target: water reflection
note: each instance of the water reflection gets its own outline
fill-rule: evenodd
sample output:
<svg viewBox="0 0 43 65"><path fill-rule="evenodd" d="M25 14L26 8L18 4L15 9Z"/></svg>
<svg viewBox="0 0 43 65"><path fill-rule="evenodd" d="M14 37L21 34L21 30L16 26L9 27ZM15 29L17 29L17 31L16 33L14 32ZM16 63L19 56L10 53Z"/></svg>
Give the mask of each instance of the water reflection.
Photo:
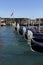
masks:
<svg viewBox="0 0 43 65"><path fill-rule="evenodd" d="M3 41L3 40L0 39L0 48L4 47L3 46L3 43L2 45Z"/></svg>
<svg viewBox="0 0 43 65"><path fill-rule="evenodd" d="M3 40L1 38L2 33L2 29L0 25L0 50L3 46Z"/></svg>

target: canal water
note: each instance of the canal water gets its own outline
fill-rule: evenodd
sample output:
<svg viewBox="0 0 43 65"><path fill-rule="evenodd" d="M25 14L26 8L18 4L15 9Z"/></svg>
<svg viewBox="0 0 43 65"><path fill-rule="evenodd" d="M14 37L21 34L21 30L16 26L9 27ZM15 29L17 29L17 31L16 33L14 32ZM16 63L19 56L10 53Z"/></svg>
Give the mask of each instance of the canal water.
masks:
<svg viewBox="0 0 43 65"><path fill-rule="evenodd" d="M35 52L32 51L29 44L30 44L30 42L25 40L23 37L24 36L21 36L15 31L13 27L9 26L2 26L4 27L0 27L0 65L43 65L43 53Z"/></svg>

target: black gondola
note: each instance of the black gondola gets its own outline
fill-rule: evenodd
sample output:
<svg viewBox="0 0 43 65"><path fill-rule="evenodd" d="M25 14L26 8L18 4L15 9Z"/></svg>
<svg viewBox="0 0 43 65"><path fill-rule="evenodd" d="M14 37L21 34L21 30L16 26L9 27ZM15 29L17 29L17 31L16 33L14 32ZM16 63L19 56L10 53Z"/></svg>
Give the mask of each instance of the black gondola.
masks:
<svg viewBox="0 0 43 65"><path fill-rule="evenodd" d="M34 37L31 41L31 45L32 49L38 52L43 52L43 33L36 33L35 32Z"/></svg>
<svg viewBox="0 0 43 65"><path fill-rule="evenodd" d="M17 31L17 27L15 27L15 31Z"/></svg>
<svg viewBox="0 0 43 65"><path fill-rule="evenodd" d="M19 33L21 35L23 35L23 26L20 26Z"/></svg>
<svg viewBox="0 0 43 65"><path fill-rule="evenodd" d="M28 39L27 33L26 31L24 38L25 36L25 39L29 40Z"/></svg>

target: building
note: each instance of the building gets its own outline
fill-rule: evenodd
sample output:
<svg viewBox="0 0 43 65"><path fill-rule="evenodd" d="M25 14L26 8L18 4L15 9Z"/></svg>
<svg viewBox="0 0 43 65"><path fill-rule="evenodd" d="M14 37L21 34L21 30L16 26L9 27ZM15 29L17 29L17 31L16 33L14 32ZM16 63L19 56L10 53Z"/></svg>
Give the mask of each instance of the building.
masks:
<svg viewBox="0 0 43 65"><path fill-rule="evenodd" d="M43 18L36 18L36 24L39 24L40 28L40 30L43 30Z"/></svg>

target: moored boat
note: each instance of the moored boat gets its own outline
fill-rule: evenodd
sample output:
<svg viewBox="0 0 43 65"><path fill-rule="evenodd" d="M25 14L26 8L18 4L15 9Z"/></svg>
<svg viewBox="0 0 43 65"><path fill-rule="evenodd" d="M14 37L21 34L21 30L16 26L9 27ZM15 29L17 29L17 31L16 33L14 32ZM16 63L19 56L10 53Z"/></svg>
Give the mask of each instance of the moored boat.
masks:
<svg viewBox="0 0 43 65"><path fill-rule="evenodd" d="M35 32L34 37L31 41L31 45L32 49L38 52L43 52L43 33L36 33Z"/></svg>

